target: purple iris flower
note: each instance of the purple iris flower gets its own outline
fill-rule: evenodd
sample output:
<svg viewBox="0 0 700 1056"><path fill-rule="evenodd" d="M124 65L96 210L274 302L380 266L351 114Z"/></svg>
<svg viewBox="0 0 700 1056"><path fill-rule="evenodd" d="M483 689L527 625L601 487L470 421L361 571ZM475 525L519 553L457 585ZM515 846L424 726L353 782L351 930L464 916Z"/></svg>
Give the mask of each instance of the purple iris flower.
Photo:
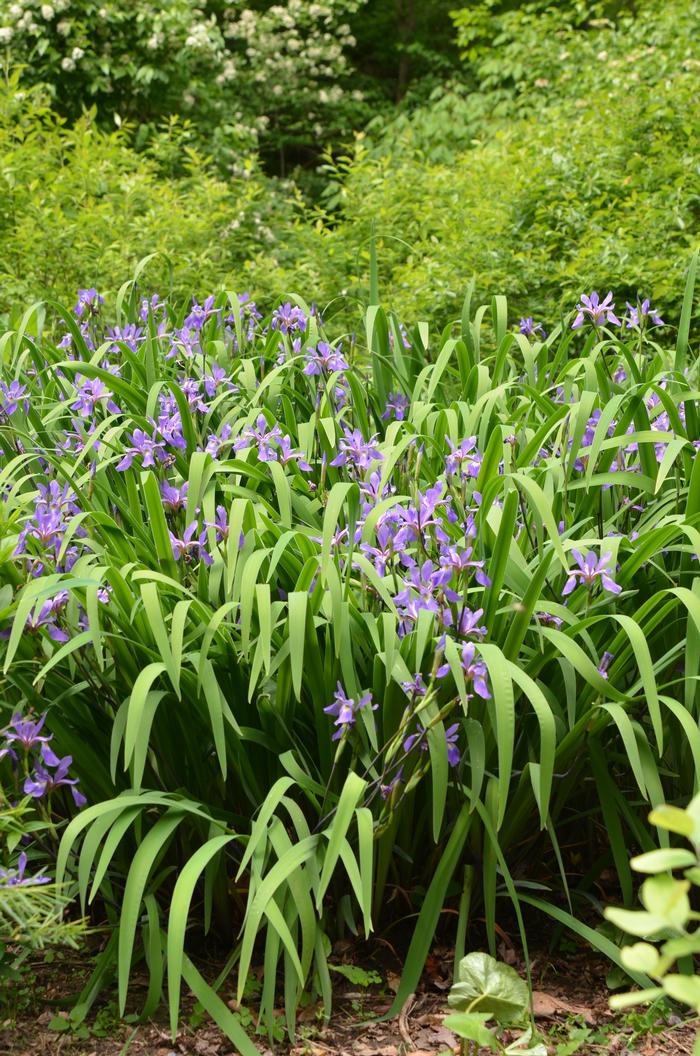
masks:
<svg viewBox="0 0 700 1056"><path fill-rule="evenodd" d="M88 379L83 378L77 374L75 387L78 398L75 403L71 404L71 410L75 411L83 417L93 417L98 406L104 405L110 413L120 414L120 408L115 404L112 393L100 378Z"/></svg>
<svg viewBox="0 0 700 1056"><path fill-rule="evenodd" d="M161 301L158 294L154 294L149 301L148 299L143 299L140 307L139 316L142 322L148 322L149 316L149 311L155 316L158 311L164 308L164 302Z"/></svg>
<svg viewBox="0 0 700 1056"><path fill-rule="evenodd" d="M384 421L393 418L398 421L404 421L410 404L409 398L399 392L395 393L389 392L384 411L381 416Z"/></svg>
<svg viewBox="0 0 700 1056"><path fill-rule="evenodd" d="M62 644L69 640L69 635L58 626L56 622L58 614L68 601L68 591L61 591L55 597L44 602L36 615L32 611L27 618L25 626L28 632L32 633L44 629L53 640Z"/></svg>
<svg viewBox="0 0 700 1056"><path fill-rule="evenodd" d="M57 480L53 480L47 485L42 483L37 486L40 497L39 503L45 507L52 505L60 509L65 506L72 515L77 514L81 511L75 501L75 494L67 483L62 489Z"/></svg>
<svg viewBox="0 0 700 1056"><path fill-rule="evenodd" d="M6 742L18 745L26 752L39 745L48 743L51 739L51 735L45 736L41 731L47 716L46 712L36 721L23 717L18 712L13 715L10 726L3 732Z"/></svg>
<svg viewBox="0 0 700 1056"><path fill-rule="evenodd" d="M23 398L26 392L26 385L20 384L17 380L13 380L8 386L5 382L0 382L0 410L8 417L12 415L18 408L20 402L23 399L25 415L29 411L29 401Z"/></svg>
<svg viewBox="0 0 700 1056"><path fill-rule="evenodd" d="M118 353L119 349L116 343L119 342L126 345L132 352L136 352L139 344L145 339L143 331L143 328L134 323L130 323L122 327L108 327L106 333L107 337L114 343L108 351Z"/></svg>
<svg viewBox="0 0 700 1056"><path fill-rule="evenodd" d="M207 404L203 401L200 389L200 383L198 379L190 377L184 375L180 375L177 380L180 387L187 400L191 410L201 413L206 413L209 409Z"/></svg>
<svg viewBox="0 0 700 1056"><path fill-rule="evenodd" d="M428 688L425 684L422 673L418 672L411 681L401 681L401 687L406 695L415 699L416 698L425 696Z"/></svg>
<svg viewBox="0 0 700 1056"><path fill-rule="evenodd" d="M167 359L179 358L181 356L187 359L201 353L200 336L198 330L192 329L186 325L181 328L176 328L173 330L171 347L165 357Z"/></svg>
<svg viewBox="0 0 700 1056"><path fill-rule="evenodd" d="M29 523L20 533L18 543L14 554L19 554L25 552L27 536L36 540L43 547L48 547L54 544L59 544L65 530L65 524L61 510L53 507L43 507L37 506L33 518Z"/></svg>
<svg viewBox="0 0 700 1056"><path fill-rule="evenodd" d="M211 373L203 375L202 379L207 396L212 399L218 388L225 383L230 392L238 392L237 388L231 381L224 368L216 364L212 364Z"/></svg>
<svg viewBox="0 0 700 1056"><path fill-rule="evenodd" d="M460 613L457 624L456 632L465 637L472 637L480 640L486 637L488 630L485 625L479 625L479 621L483 616L484 612L483 607L473 611L465 607Z"/></svg>
<svg viewBox="0 0 700 1056"><path fill-rule="evenodd" d="M614 304L612 300L612 292L608 293L602 302L597 292L593 291L590 296L582 295L581 300L577 307L577 314L571 328L576 329L582 326L587 316L596 327L606 323L621 326L620 321L614 313Z"/></svg>
<svg viewBox="0 0 700 1056"><path fill-rule="evenodd" d="M332 395L335 403L337 411L342 409L350 403L350 390L349 385L343 377L339 378L338 383L334 388Z"/></svg>
<svg viewBox="0 0 700 1056"><path fill-rule="evenodd" d="M160 488L163 506L171 512L178 512L186 503L188 488L188 482L185 482L179 489L165 480L161 482Z"/></svg>
<svg viewBox="0 0 700 1056"><path fill-rule="evenodd" d="M603 678L608 679L608 669L615 655L608 651L604 651L597 669Z"/></svg>
<svg viewBox="0 0 700 1056"><path fill-rule="evenodd" d="M115 468L120 472L124 471L131 467L135 457L139 456L142 460L142 468L154 467L156 457L162 462L165 442L156 440L155 433L149 437L142 429L135 429L131 436L131 446L126 448L124 456Z"/></svg>
<svg viewBox="0 0 700 1056"><path fill-rule="evenodd" d="M450 499L442 497L445 486L444 480L438 480L435 485L423 492L417 491L415 504L407 509L401 507L396 510L402 521L402 525L396 534L395 547L399 549L422 536L425 537L428 530L432 528L437 539L443 543L447 543L449 538L444 530L442 519L436 514L443 509L450 520Z"/></svg>
<svg viewBox="0 0 700 1056"><path fill-rule="evenodd" d="M348 370L349 366L341 354L339 348L332 348L327 342L319 341L316 348L311 347L307 349L305 357L305 365L302 372L309 376Z"/></svg>
<svg viewBox="0 0 700 1056"><path fill-rule="evenodd" d="M450 437L445 437L451 450L446 459L446 469L448 474L452 475L461 474L461 478L474 478L478 476L481 466L482 458L476 447L477 438L473 436L466 438L457 448L452 444Z"/></svg>
<svg viewBox="0 0 700 1056"><path fill-rule="evenodd" d="M488 671L484 662L477 658L476 649L473 642L464 642L461 647L461 665L466 681L472 683L475 692L483 699L487 700L491 698L487 683ZM438 668L437 677L442 678L447 676L450 672L450 667L448 663L444 663Z"/></svg>
<svg viewBox="0 0 700 1056"><path fill-rule="evenodd" d="M248 341L252 340L256 330L257 324L262 318L261 314L258 310L255 302L251 300L249 293L238 294L239 309L238 307L238 315L241 322L246 324L245 336ZM226 317L227 331L233 340L234 348L239 352L238 345L237 336L232 327L235 321L235 316L231 313Z"/></svg>
<svg viewBox="0 0 700 1056"><path fill-rule="evenodd" d="M539 623L545 626L549 626L559 629L562 625L563 621L562 618L552 614L544 612L538 612L535 614Z"/></svg>
<svg viewBox="0 0 700 1056"><path fill-rule="evenodd" d="M491 580L483 570L486 561L473 559L473 547L461 548L453 546L451 547L443 547L441 551L441 565L448 566L459 573L474 570L475 578L478 583L485 588L491 586Z"/></svg>
<svg viewBox="0 0 700 1056"><path fill-rule="evenodd" d="M95 314L100 305L104 303L104 299L97 291L95 287L88 289L78 289L78 300L73 312L77 318L82 318L86 309L89 309L89 314Z"/></svg>
<svg viewBox="0 0 700 1056"><path fill-rule="evenodd" d="M372 705L372 692L367 692L356 701L352 698L347 697L340 682L338 681L333 703L323 709L324 713L335 716L336 720L334 724L337 728L332 738L333 741L339 740L345 732L354 726L357 711L364 707L370 706L373 711L377 710L378 704Z"/></svg>
<svg viewBox="0 0 700 1056"><path fill-rule="evenodd" d="M216 460L220 456L222 448L230 443L230 439L232 432L232 427L230 423L224 423L218 436L215 433L210 435L205 446L204 450ZM234 444L234 451L236 449Z"/></svg>
<svg viewBox="0 0 700 1056"><path fill-rule="evenodd" d="M222 309L215 309L214 306L216 298L215 295L210 295L205 300L204 304L200 305L193 297L192 309L184 321L184 326L189 330L200 331L208 319L213 315L220 313Z"/></svg>
<svg viewBox="0 0 700 1056"><path fill-rule="evenodd" d="M40 875L30 876L25 876L26 869L28 860L26 852L22 851L19 856L16 870L0 868L0 886L10 887L19 886L29 886L50 883L51 881L50 877Z"/></svg>
<svg viewBox="0 0 700 1056"><path fill-rule="evenodd" d="M420 567L416 565L408 570L408 575L404 580L404 589L395 596L394 601L397 606L405 606L416 593L421 601L421 608L434 612L440 611L439 598L445 597L449 602L460 601L460 595L453 591L448 586L453 576L453 569L435 565L432 560L427 559Z"/></svg>
<svg viewBox="0 0 700 1056"><path fill-rule="evenodd" d="M383 456L376 446L377 434L372 435L369 440L365 441L363 436L359 429L349 430L344 427L344 434L338 444L339 452L330 463L331 466L336 467L347 465L349 470L357 472L364 472L377 460L383 460Z"/></svg>
<svg viewBox="0 0 700 1056"><path fill-rule="evenodd" d="M293 306L291 303L287 302L278 306L273 313L271 323L271 328L285 334L297 332L305 333L307 325L307 318L302 309L297 306Z"/></svg>
<svg viewBox="0 0 700 1056"><path fill-rule="evenodd" d="M445 730L448 763L450 767L454 767L458 765L461 758L461 754L457 743L459 731L459 724L455 723ZM419 721L417 724L417 731L404 740L403 748L406 755L414 746L419 746L421 751L428 751L427 735L427 731Z"/></svg>
<svg viewBox="0 0 700 1056"><path fill-rule="evenodd" d="M197 535L198 527L197 522L192 522L185 530L182 538L177 537L171 530L169 533L173 554L175 561L182 559L188 564L194 560L199 559L203 560L206 565L212 565L213 559L205 548L206 535L205 531Z"/></svg>
<svg viewBox="0 0 700 1056"><path fill-rule="evenodd" d="M641 327L649 319L657 326L665 325L655 309L650 306L650 299L646 298L638 306L633 306L626 302L629 313L629 319L626 325L628 329Z"/></svg>
<svg viewBox="0 0 700 1056"><path fill-rule="evenodd" d="M41 748L42 761L44 765L36 764L34 773L26 778L23 786L25 794L37 799L49 794L59 787L64 786L70 787L75 804L79 807L84 806L87 801L85 797L77 788L78 778L69 778L68 772L73 760L71 756L57 757L48 745L43 744Z"/></svg>
<svg viewBox="0 0 700 1056"><path fill-rule="evenodd" d="M401 766L393 778L387 784L380 784L380 794L382 799L386 800L390 797L394 790L403 780L403 766Z"/></svg>
<svg viewBox="0 0 700 1056"><path fill-rule="evenodd" d="M256 420L256 427L248 427L243 430L240 436L233 445L233 451L238 451L253 446L257 446L260 461L273 461L272 445L278 443L282 436L281 430L277 422L270 430L264 414L261 413Z"/></svg>
<svg viewBox="0 0 700 1056"><path fill-rule="evenodd" d="M403 323L399 323L399 327L398 327L402 345L407 350L413 348L405 326ZM389 337L389 345L392 350L394 346L394 337L393 332L390 332Z"/></svg>
<svg viewBox="0 0 700 1056"><path fill-rule="evenodd" d="M283 465L287 465L291 462L295 461L302 472L311 472L312 468L304 458L302 451L295 451L292 447L291 436L285 435L280 438L278 442L280 450L278 454L272 456Z"/></svg>
<svg viewBox="0 0 700 1056"><path fill-rule="evenodd" d="M532 316L520 319L519 330L520 334L530 337L538 333L540 334L543 341L546 337L546 334L541 323L535 324L534 319Z"/></svg>
<svg viewBox="0 0 700 1056"><path fill-rule="evenodd" d="M179 411L169 415L167 414L159 415L157 422L157 430L161 435L166 444L180 450L185 450L187 445L182 432L182 421Z"/></svg>
<svg viewBox="0 0 700 1056"><path fill-rule="evenodd" d="M206 528L212 528L215 530L217 542L221 542L229 538L229 526L228 515L226 509L223 505L217 505L216 510L215 522L205 522ZM243 546L245 541L245 537L242 531L239 538L239 548Z"/></svg>
<svg viewBox="0 0 700 1056"><path fill-rule="evenodd" d="M571 553L578 565L577 569L571 570L562 592L563 597L569 594L576 588L578 580L585 585L590 592L598 579L604 590L614 594L620 593L622 588L613 580L606 570L612 556L609 552L596 559L595 555L590 552L584 557L578 550L572 549Z"/></svg>
<svg viewBox="0 0 700 1056"><path fill-rule="evenodd" d="M367 557L374 566L380 577L386 574L387 567L391 565L396 552L394 548L394 539L395 529L392 524L385 522L378 525L376 535L377 546L373 546L369 543L363 543L360 547L361 552Z"/></svg>

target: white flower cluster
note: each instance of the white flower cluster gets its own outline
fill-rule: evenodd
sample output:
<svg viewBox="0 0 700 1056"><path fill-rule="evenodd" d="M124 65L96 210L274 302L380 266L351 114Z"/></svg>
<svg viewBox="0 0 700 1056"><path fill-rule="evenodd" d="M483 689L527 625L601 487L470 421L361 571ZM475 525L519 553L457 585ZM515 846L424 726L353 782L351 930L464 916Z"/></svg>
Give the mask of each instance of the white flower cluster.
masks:
<svg viewBox="0 0 700 1056"><path fill-rule="evenodd" d="M208 0L141 0L131 9L121 0L104 0L94 34L86 29L95 15L89 0L0 0L0 43L11 47L18 63L31 56L40 56L44 66L31 64L35 75L50 82L52 71L76 72L102 90L113 59L128 57L137 94L152 81L147 69L157 63L163 82L179 86L181 109L193 110L203 98L221 114L222 127L244 129L244 137L254 144L262 131L284 130L289 124L317 130L338 119L335 112L345 96L356 105L361 93L341 87L349 78L348 50L356 43L347 20L369 0L281 0L262 10L252 8L243 0L228 0L215 6ZM233 105L240 113L232 120Z"/></svg>

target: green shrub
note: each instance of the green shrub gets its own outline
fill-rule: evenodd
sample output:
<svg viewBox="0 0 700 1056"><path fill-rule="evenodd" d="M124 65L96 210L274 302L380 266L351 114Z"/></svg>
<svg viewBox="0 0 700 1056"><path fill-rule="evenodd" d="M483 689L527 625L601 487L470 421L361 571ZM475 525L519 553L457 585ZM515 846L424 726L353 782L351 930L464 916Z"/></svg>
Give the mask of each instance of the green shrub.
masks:
<svg viewBox="0 0 700 1056"><path fill-rule="evenodd" d="M99 131L91 111L70 127L52 111L40 89L21 89L16 77L0 89L0 283L0 310L6 311L15 303L46 297L71 300L77 288L85 283L115 288L126 268L132 270L147 253L162 255L148 266L152 282L180 297L201 284L217 286L229 278L241 288L251 282L251 260L262 253L278 253L289 267L295 251L295 200L290 188L261 176L251 161L239 177L225 181L213 174L197 151L175 143L174 149L186 174L177 180L164 176L158 164L130 149L128 130Z"/></svg>
<svg viewBox="0 0 700 1056"><path fill-rule="evenodd" d="M379 242L384 296L401 312L414 316L446 319L458 313L457 293L472 274L482 297L508 287L516 311L537 310L552 318L584 287L614 287L633 300L641 286L668 305L671 318L678 317L683 261L696 240L700 216L697 157L700 152L700 120L697 107L700 49L691 28L700 18L698 0L679 0L668 6L642 4L634 17L621 17L617 28L563 32L560 57L551 42L560 38L561 15L556 8L536 15L519 9L503 17L509 27L480 56L493 74L481 69L474 91L440 94L430 106L358 134L354 156L340 163L330 201L340 214L322 245L344 287L359 288L368 264L361 252L373 229ZM508 66L520 63L528 83L512 85ZM644 45L632 44L639 26L644 25ZM491 84L499 69L504 69L505 86ZM535 86L543 71L550 80L550 88ZM553 61L556 69L540 70L539 59Z"/></svg>
<svg viewBox="0 0 700 1056"><path fill-rule="evenodd" d="M649 977L650 987L613 996L610 1001L612 1008L622 1009L666 997L690 1008L700 1015L700 976L693 972L694 960L700 950L700 933L690 925L699 918L691 905L691 892L700 885L700 796L696 795L684 809L668 804L659 805L649 816L649 821L657 827L665 845L633 858L630 866L647 877L641 886L640 897L644 911L607 908L604 916L622 931L641 940L622 949L622 962L627 969ZM690 843L692 850L668 846L668 833L683 837ZM700 1053L700 1036L697 1036L693 1051L696 1056ZM683 879L674 878L673 871L682 871Z"/></svg>

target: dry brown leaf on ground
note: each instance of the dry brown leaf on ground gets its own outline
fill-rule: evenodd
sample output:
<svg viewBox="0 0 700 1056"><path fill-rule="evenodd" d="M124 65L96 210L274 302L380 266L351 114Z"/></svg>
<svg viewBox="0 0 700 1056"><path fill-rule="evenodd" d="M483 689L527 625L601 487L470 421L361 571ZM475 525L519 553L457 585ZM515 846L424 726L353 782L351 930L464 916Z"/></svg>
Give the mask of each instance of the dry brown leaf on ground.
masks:
<svg viewBox="0 0 700 1056"><path fill-rule="evenodd" d="M359 1042L354 1045L352 1049L352 1056L398 1056L398 1049L394 1044L376 1045L369 1045Z"/></svg>
<svg viewBox="0 0 700 1056"><path fill-rule="evenodd" d="M560 1015L567 1016L571 1015L580 1016L589 1024L593 1024L598 1020L592 1008L570 1001L563 1000L553 995L540 991L532 991L532 1008L535 1018L552 1018Z"/></svg>

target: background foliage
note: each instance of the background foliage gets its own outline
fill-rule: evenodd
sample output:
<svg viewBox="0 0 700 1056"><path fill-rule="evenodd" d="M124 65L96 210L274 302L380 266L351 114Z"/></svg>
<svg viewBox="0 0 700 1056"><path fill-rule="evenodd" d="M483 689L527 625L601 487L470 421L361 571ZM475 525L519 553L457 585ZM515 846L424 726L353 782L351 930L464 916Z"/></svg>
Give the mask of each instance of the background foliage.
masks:
<svg viewBox="0 0 700 1056"><path fill-rule="evenodd" d="M633 9L578 5L480 5L455 14L461 61L433 34L441 60L422 62L429 30L417 11L411 89L399 107L387 108L402 55L394 5L332 6L332 18L356 19L357 67L349 82L372 103L376 116L344 151L340 143L359 111L306 147L295 138L302 114L309 129L311 83L299 58L286 71L296 86L277 72L260 87L254 69L241 66L246 89L234 93L245 109L253 98L276 115L263 140L248 137L225 176L207 157L221 158L216 137L229 135L220 116L208 118L207 106L224 107L214 76L205 80L213 100L201 99L177 116L178 98L133 70L70 89L71 70L62 72L60 55L48 49L26 69L19 95L14 77L3 94L2 234L5 306L32 291L68 298L85 282L114 287L124 274L123 265L158 249L171 257L175 292L228 284L250 287L260 296L277 296L285 289L312 290L348 320L356 318L354 304L365 296L370 232L381 246L383 291L398 310L445 319L458 312L459 291L472 273L483 296L508 288L516 311L541 311L553 318L583 287L613 286L632 298L642 287L666 304L671 319L678 312L683 266L700 219L697 94L700 83L700 49L694 29L700 16L697 0L676 0L662 7L644 1ZM250 149L257 141L267 163L280 148L308 159L333 141L320 172L306 171L303 201L294 185L263 175ZM287 19L286 7L262 7L249 14L257 27L253 63L287 62L274 21ZM23 87L28 78L43 78L73 120L66 123L50 111L47 98ZM396 44L385 65L386 79L370 74L380 66L369 40L385 39L391 22ZM8 44L8 60L21 60L24 46L40 47L27 26ZM314 29L294 23L282 39L312 41ZM101 62L99 33L92 42L86 69ZM76 113L96 94L102 108L75 120ZM184 33L183 8L176 3L165 9ZM264 85L284 84L285 110ZM109 130L113 108L134 121ZM35 254L35 230L46 231L42 256ZM342 86L345 66L333 62L334 85ZM173 47L171 75L186 76ZM161 109L149 112L149 90ZM138 28L129 17L120 32ZM444 78L437 89L431 70ZM453 81L443 82L448 63Z"/></svg>

